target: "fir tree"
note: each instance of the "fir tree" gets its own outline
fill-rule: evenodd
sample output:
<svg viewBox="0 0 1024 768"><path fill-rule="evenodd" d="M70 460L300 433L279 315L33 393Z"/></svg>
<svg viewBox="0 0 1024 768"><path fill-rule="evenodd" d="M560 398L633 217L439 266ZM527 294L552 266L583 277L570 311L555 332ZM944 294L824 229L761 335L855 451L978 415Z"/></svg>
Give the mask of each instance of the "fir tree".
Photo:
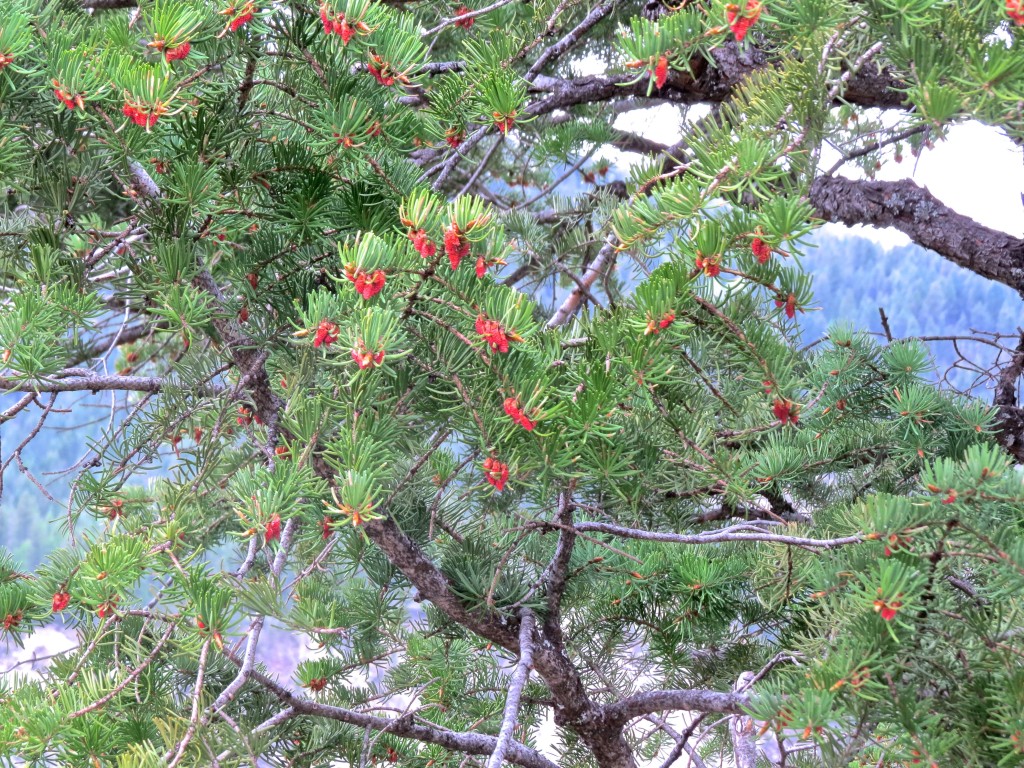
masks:
<svg viewBox="0 0 1024 768"><path fill-rule="evenodd" d="M79 632L79 647L52 660L42 678L4 676L0 749L6 762L74 766L519 766L758 765L1018 765L1024 763L1022 482L1024 415L1015 401L1024 341L999 372L993 407L933 385L927 347L833 326L824 342L805 347L796 321L815 305L804 258L808 236L822 220L894 226L963 268L1022 291L1024 242L961 216L912 183L848 179L839 170L925 149L958 120L976 119L1023 137L1024 69L1019 1L811 0L574 3L545 0L483 4L157 0L0 0L0 249L0 420L32 423L24 442L3 445L2 467L38 480L19 454L55 414L104 393L106 427L75 467L60 548L32 573L0 557L0 618L5 639L16 644L59 615ZM711 105L672 147L614 128L615 116L656 105ZM319 652L282 680L261 667L260 634L273 622L303 636ZM610 147L646 156L624 179L610 163ZM843 153L832 169L819 161L826 144ZM601 63L599 75L577 74L583 59ZM3 524L16 527L20 511L5 506Z"/></svg>

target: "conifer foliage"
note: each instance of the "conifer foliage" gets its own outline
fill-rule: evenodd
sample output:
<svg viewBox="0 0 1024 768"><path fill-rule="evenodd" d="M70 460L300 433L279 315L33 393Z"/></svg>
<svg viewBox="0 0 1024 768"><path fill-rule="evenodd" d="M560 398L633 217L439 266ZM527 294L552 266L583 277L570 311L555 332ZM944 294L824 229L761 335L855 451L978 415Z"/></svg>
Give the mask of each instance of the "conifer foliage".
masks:
<svg viewBox="0 0 1024 768"><path fill-rule="evenodd" d="M955 121L972 117L1023 137L1024 60L1019 3L916 0L748 0L445 3L140 0L0 0L0 423L26 419L42 441L50 413L104 400L106 429L76 468L63 520L67 543L32 574L0 557L0 632L16 644L59 616L78 633L78 647L51 659L43 676L5 675L0 703L0 755L27 764L81 766L554 766L727 765L1024 765L1024 682L1020 595L1024 592L1023 485L1017 470L1024 419L1015 399L1024 345L1000 375L994 407L934 387L927 350L919 340L879 340L842 326L811 347L798 337L799 316L814 309L805 238L822 219L894 225L956 263L1021 291L1021 242L958 215L909 181L896 186L837 175L844 164L870 172L888 150L922 152ZM663 105L710 104L671 147L613 126L618 115ZM260 636L271 622L303 636L313 652L284 680L262 666ZM643 156L624 179L610 169L611 148ZM0 467L36 477L7 441ZM831 171L819 160L825 144L843 153Z"/></svg>

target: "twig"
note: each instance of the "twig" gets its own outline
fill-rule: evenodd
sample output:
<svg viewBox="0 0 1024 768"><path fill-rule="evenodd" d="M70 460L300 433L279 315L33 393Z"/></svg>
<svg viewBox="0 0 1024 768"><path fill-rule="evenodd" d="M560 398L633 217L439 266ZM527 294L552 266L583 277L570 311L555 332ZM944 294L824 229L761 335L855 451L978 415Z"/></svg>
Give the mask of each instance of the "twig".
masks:
<svg viewBox="0 0 1024 768"><path fill-rule="evenodd" d="M824 175L831 176L843 165L851 160L864 156L884 147L898 142L919 134L928 132L931 126L921 125L903 131L869 143L845 155L832 166Z"/></svg>
<svg viewBox="0 0 1024 768"><path fill-rule="evenodd" d="M514 0L498 0L498 1L482 8L465 13L451 18L445 19L438 25L422 33L421 37L429 39L444 29L461 21L472 19L485 14L509 4Z"/></svg>
<svg viewBox="0 0 1024 768"><path fill-rule="evenodd" d="M591 531L605 533L624 538L671 543L699 545L713 543L749 541L784 544L814 549L831 549L864 542L865 538L859 534L851 536L829 539L817 539L768 533L758 530L750 524L742 524L719 530L695 534L679 534L632 529L616 525L596 522L582 522L575 525L575 529L579 532Z"/></svg>
<svg viewBox="0 0 1024 768"><path fill-rule="evenodd" d="M511 210L514 211L526 208L542 199L552 192L580 169L594 154L597 150L597 145L585 154L575 163L571 166L559 177L544 188L540 190L532 197L514 206Z"/></svg>
<svg viewBox="0 0 1024 768"><path fill-rule="evenodd" d="M888 343L893 343L893 335L890 328L888 318L883 307L879 307L878 309L880 316L882 326Z"/></svg>
<svg viewBox="0 0 1024 768"><path fill-rule="evenodd" d="M101 708L110 701L132 682L154 661L166 642L174 631L176 624L172 622L147 658L134 669L126 678L107 694L89 705L66 716L68 720L77 718Z"/></svg>
<svg viewBox="0 0 1024 768"><path fill-rule="evenodd" d="M499 133L498 137L478 164L476 168L457 195L457 197L462 197L469 191L486 168L493 156L500 146L504 143L505 137L505 133Z"/></svg>
<svg viewBox="0 0 1024 768"><path fill-rule="evenodd" d="M256 649L265 619L264 614L259 614L252 621L249 629L245 653L239 673L221 693L210 708L207 718L227 705L237 694L249 679L255 664ZM290 545L298 523L298 518L292 517L287 521L281 534L280 547L272 565L271 570L275 578L279 577L284 565Z"/></svg>
<svg viewBox="0 0 1024 768"><path fill-rule="evenodd" d="M531 81L553 59L558 58L579 42L583 35L610 13L615 5L614 0L592 10L581 22L561 39L542 53L528 71L525 77L526 81Z"/></svg>
<svg viewBox="0 0 1024 768"><path fill-rule="evenodd" d="M35 399L37 393L31 392L23 397L14 405L4 411L0 412L0 423L2 423L9 420L26 407Z"/></svg>

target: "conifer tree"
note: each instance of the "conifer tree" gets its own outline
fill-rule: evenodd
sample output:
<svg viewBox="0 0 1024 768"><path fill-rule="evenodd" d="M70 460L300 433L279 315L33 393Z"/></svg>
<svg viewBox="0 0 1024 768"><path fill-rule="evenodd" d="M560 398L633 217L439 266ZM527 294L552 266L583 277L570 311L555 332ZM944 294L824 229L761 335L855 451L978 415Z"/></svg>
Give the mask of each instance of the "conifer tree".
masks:
<svg viewBox="0 0 1024 768"><path fill-rule="evenodd" d="M82 766L562 766L1011 766L1024 764L1024 635L1021 630L1024 417L1016 398L1024 341L1001 371L992 405L935 386L925 345L836 327L817 345L799 338L799 316L814 308L806 239L823 220L894 226L964 268L1022 291L1024 242L959 215L912 182L872 181L876 163L928 149L954 123L971 118L1024 138L1024 8L1018 0L746 0L443 3L358 0L0 0L0 423L31 423L26 441L2 445L1 467L37 480L20 453L56 412L105 399L104 430L77 466L62 525L66 543L30 574L8 556L0 557L0 618L5 639L16 644L59 616L78 633L78 647L51 660L43 676L3 676L0 753L9 764ZM262 666L260 636L273 623L302 636L316 652L284 680ZM615 127L617 116L660 105L683 116L678 142L668 146ZM642 157L623 178L611 150ZM824 146L840 150L834 167L821 160ZM3 507L4 526L27 511ZM839 175L858 165L869 179Z"/></svg>

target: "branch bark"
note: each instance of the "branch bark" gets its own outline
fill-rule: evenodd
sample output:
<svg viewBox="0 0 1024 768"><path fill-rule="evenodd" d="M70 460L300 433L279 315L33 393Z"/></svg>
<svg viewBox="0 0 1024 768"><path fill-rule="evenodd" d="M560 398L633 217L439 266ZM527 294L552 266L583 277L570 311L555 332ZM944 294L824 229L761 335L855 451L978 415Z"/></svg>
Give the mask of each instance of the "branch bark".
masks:
<svg viewBox="0 0 1024 768"><path fill-rule="evenodd" d="M547 322L546 327L550 329L558 327L568 323L579 307L585 295L598 278L614 261L617 250L617 242L613 235L609 238L592 261L577 285Z"/></svg>
<svg viewBox="0 0 1024 768"><path fill-rule="evenodd" d="M825 176L814 181L810 190L810 200L821 219L850 225L863 224L879 227L892 227L906 234L915 242L938 253L952 262L981 276L1008 286L1024 295L1024 240L982 225L950 208L911 180L892 182L858 180Z"/></svg>
<svg viewBox="0 0 1024 768"><path fill-rule="evenodd" d="M656 690L636 694L604 707L602 713L604 721L611 727L621 727L630 720L661 711L683 711L716 712L730 714L738 714L747 700L747 694L734 692L729 693L700 689L686 690Z"/></svg>
<svg viewBox="0 0 1024 768"><path fill-rule="evenodd" d="M0 376L0 391L11 392L55 392L88 391L92 392L118 390L123 391L137 391L155 393L160 391L165 383L162 377L146 377L111 375L90 375L82 368L82 375L71 375L64 378L26 379L18 377Z"/></svg>
<svg viewBox="0 0 1024 768"><path fill-rule="evenodd" d="M733 747L734 765L738 768L756 768L757 758L757 752L756 737L753 719L746 714L737 714L732 719L730 725L730 731ZM753 681L755 675L751 672L743 672L739 677L734 688L737 692L748 689Z"/></svg>
<svg viewBox="0 0 1024 768"><path fill-rule="evenodd" d="M524 609L522 613L520 632L520 657L510 683L501 725L495 748L487 762L486 768L501 768L512 741L514 727L517 723L522 692L527 682L532 664L534 620L530 609Z"/></svg>
<svg viewBox="0 0 1024 768"><path fill-rule="evenodd" d="M83 9L104 10L111 10L133 8L137 6L137 0L81 0L81 6Z"/></svg>
<svg viewBox="0 0 1024 768"><path fill-rule="evenodd" d="M663 87L656 91L655 99L681 104L720 103L730 97L735 87L756 72L772 65L772 61L766 53L756 48L742 48L734 40L711 50L712 64L701 56L690 59L690 72L672 71ZM611 74L567 79L538 75L532 78L531 83L535 91L546 91L552 94L530 105L528 114L539 115L581 104L604 102L629 97L648 100L648 82L646 77L632 83L633 75ZM848 76L842 75L845 87L839 95L842 101L864 107L902 108L906 99L903 81L888 68L865 66Z"/></svg>
<svg viewBox="0 0 1024 768"><path fill-rule="evenodd" d="M577 536L573 523L573 506L570 489L562 492L556 518L560 528L558 541L552 559L542 575L540 580L545 589L547 602L547 614L544 620L544 630L546 635L552 638L560 645L563 641L561 629L561 601L566 587L568 570Z"/></svg>
<svg viewBox="0 0 1024 768"><path fill-rule="evenodd" d="M999 409L998 424L998 438L1001 445L1020 463L1024 463L1024 408L1020 407L1017 389L1017 383L1024 371L1024 333L1022 333L1017 348L1010 361L1000 373L994 395L993 404Z"/></svg>

